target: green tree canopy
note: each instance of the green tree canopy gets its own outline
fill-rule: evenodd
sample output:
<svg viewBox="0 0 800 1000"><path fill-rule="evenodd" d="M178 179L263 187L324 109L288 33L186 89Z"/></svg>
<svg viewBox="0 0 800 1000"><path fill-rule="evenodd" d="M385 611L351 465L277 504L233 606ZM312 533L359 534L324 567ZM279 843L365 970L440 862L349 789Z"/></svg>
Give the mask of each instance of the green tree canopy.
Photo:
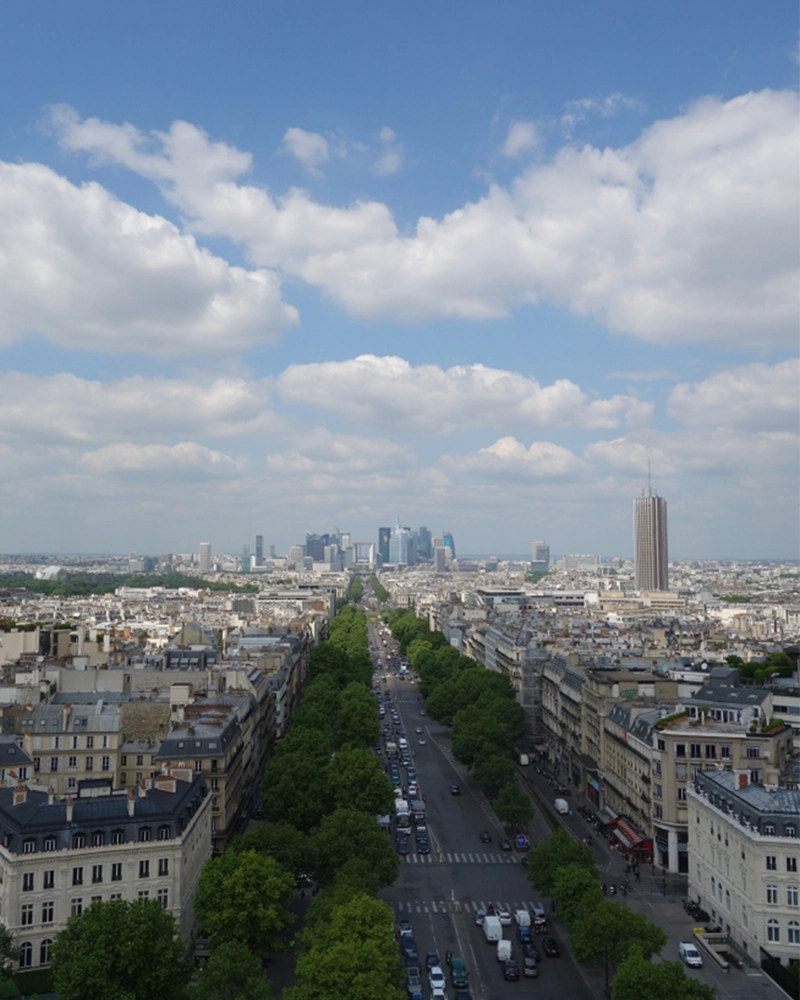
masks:
<svg viewBox="0 0 800 1000"><path fill-rule="evenodd" d="M184 945L174 918L157 900L140 899L134 902L116 901L94 903L79 915L71 917L64 929L56 935L53 946L52 972L55 989L61 1000L151 1000L155 997L183 997L189 970L183 961Z"/></svg>
<svg viewBox="0 0 800 1000"><path fill-rule="evenodd" d="M379 762L371 751L359 748L340 750L328 766L330 788L335 806L359 810L374 816L387 813L391 810L394 799L392 785L384 773Z"/></svg>
<svg viewBox="0 0 800 1000"><path fill-rule="evenodd" d="M339 871L349 862L355 860L374 873L380 886L392 885L399 872L399 857L392 848L388 838L373 816L355 810L339 808L325 818L309 838L310 853L317 882L326 886L334 881Z"/></svg>
<svg viewBox="0 0 800 1000"><path fill-rule="evenodd" d="M546 840L539 843L529 854L528 877L535 889L544 894L553 895L555 874L558 869L573 865L577 865L589 871L597 878L595 860L592 852L584 848L568 833L561 827Z"/></svg>
<svg viewBox="0 0 800 1000"><path fill-rule="evenodd" d="M612 985L612 1000L715 1000L717 993L716 989L687 975L681 963L674 961L665 961L654 964L643 957L640 946L632 944L627 958L620 964Z"/></svg>
<svg viewBox="0 0 800 1000"><path fill-rule="evenodd" d="M280 950L282 933L293 925L294 919L288 908L295 880L274 858L261 855L255 851L227 852L227 854L207 860L200 877L194 899L194 905L202 931L208 934L214 947L226 941L234 940L244 943L253 954L265 958L273 951Z"/></svg>
<svg viewBox="0 0 800 1000"><path fill-rule="evenodd" d="M0 924L0 978L10 975L19 959L19 948L16 944L12 934L4 924Z"/></svg>
<svg viewBox="0 0 800 1000"><path fill-rule="evenodd" d="M235 852L255 851L259 854L271 857L296 878L300 873L308 871L309 865L307 841L303 833L287 823L279 823L259 822L254 825L243 835L233 842L230 849Z"/></svg>
<svg viewBox="0 0 800 1000"><path fill-rule="evenodd" d="M380 734L380 723L376 708L374 696L363 685L352 682L343 691L340 698L340 705L335 725L335 742L337 747L353 747L368 748L377 744Z"/></svg>
<svg viewBox="0 0 800 1000"><path fill-rule="evenodd" d="M265 978L261 960L248 949L242 942L231 940L222 943L214 949L206 964L200 967L188 992L188 1000L273 1000L273 993Z"/></svg>
<svg viewBox="0 0 800 1000"><path fill-rule="evenodd" d="M572 864L558 868L554 873L552 893L558 904L557 912L568 928L572 927L576 920L603 901L603 894L596 872L581 864Z"/></svg>
<svg viewBox="0 0 800 1000"><path fill-rule="evenodd" d="M515 780L503 787L493 803L494 810L499 818L504 822L511 824L528 824L533 817L534 813L530 798L526 793L522 791Z"/></svg>
<svg viewBox="0 0 800 1000"><path fill-rule="evenodd" d="M607 958L617 964L627 957L632 944L638 944L642 957L647 958L660 953L668 938L661 927L648 921L646 916L621 903L604 900L592 909L587 911L573 923L569 936L570 947L577 962L586 965L599 963Z"/></svg>
<svg viewBox="0 0 800 1000"><path fill-rule="evenodd" d="M489 799L495 799L504 787L516 782L516 770L513 762L509 756L488 748L486 753L480 755L475 763L474 774Z"/></svg>
<svg viewBox="0 0 800 1000"><path fill-rule="evenodd" d="M267 817L274 822L286 822L300 830L307 831L318 825L330 807L331 799L327 779L327 771L317 755L305 752L277 754L270 762L266 770L261 788L261 801Z"/></svg>

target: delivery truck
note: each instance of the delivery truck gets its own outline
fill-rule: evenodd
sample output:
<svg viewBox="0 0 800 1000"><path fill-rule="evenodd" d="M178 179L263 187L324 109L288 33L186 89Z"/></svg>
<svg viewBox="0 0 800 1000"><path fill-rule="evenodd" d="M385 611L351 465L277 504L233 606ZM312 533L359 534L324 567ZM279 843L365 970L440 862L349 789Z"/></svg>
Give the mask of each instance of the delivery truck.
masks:
<svg viewBox="0 0 800 1000"><path fill-rule="evenodd" d="M554 808L559 814L566 815L569 813L569 805L565 798L556 798L554 802Z"/></svg>

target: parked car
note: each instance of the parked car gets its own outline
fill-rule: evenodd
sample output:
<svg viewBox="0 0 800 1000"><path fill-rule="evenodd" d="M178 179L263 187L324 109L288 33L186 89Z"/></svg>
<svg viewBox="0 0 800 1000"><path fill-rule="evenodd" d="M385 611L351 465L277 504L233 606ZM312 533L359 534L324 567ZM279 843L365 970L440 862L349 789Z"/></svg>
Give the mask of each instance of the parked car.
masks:
<svg viewBox="0 0 800 1000"><path fill-rule="evenodd" d="M681 941L678 946L678 951L680 959L688 966L698 968L703 966L703 960L694 943Z"/></svg>
<svg viewBox="0 0 800 1000"><path fill-rule="evenodd" d="M428 952L426 956L426 967L429 973L434 968L439 967L441 972L439 954L435 952Z"/></svg>
<svg viewBox="0 0 800 1000"><path fill-rule="evenodd" d="M444 973L441 967L437 964L430 968L429 975L429 983L432 993L438 989L444 991L446 987L446 981Z"/></svg>
<svg viewBox="0 0 800 1000"><path fill-rule="evenodd" d="M412 927L409 921L404 920L399 922L398 928L399 934L401 937L406 935L413 936L413 932Z"/></svg>
<svg viewBox="0 0 800 1000"><path fill-rule="evenodd" d="M503 838L497 843L501 850L506 851L512 851L512 846L510 840Z"/></svg>
<svg viewBox="0 0 800 1000"><path fill-rule="evenodd" d="M557 941L552 938L545 938L542 942L542 946L544 953L547 957L560 957L560 948Z"/></svg>

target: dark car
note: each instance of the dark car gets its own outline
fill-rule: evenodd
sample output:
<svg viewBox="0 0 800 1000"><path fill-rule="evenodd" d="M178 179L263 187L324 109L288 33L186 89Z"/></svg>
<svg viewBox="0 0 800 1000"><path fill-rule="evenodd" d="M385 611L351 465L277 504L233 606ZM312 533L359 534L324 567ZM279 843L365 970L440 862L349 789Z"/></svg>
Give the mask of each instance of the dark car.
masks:
<svg viewBox="0 0 800 1000"><path fill-rule="evenodd" d="M454 992L454 1000L472 1000L472 998L469 989L463 988L457 988Z"/></svg>
<svg viewBox="0 0 800 1000"><path fill-rule="evenodd" d="M511 851L512 847L511 842L507 838L503 838L498 843L498 845L502 851Z"/></svg>
<svg viewBox="0 0 800 1000"><path fill-rule="evenodd" d="M542 947L546 956L551 957L560 957L560 948L557 941L551 938L545 938L542 942Z"/></svg>
<svg viewBox="0 0 800 1000"><path fill-rule="evenodd" d="M409 965L406 970L407 980L407 991L410 993L417 991L422 992L421 971L419 965Z"/></svg>
<svg viewBox="0 0 800 1000"><path fill-rule="evenodd" d="M538 965L534 959L527 957L523 959L523 967L522 965L523 976L527 978L534 978L538 977L539 973Z"/></svg>
<svg viewBox="0 0 800 1000"><path fill-rule="evenodd" d="M538 964L541 960L541 954L536 946L530 942L523 945L523 956L526 958L530 958Z"/></svg>
<svg viewBox="0 0 800 1000"><path fill-rule="evenodd" d="M503 970L503 979L511 981L519 981L520 977L520 973L518 963L512 959L504 961Z"/></svg>
<svg viewBox="0 0 800 1000"><path fill-rule="evenodd" d="M399 841L397 848L399 854L403 855L407 855L409 852L409 846L406 838Z"/></svg>
<svg viewBox="0 0 800 1000"><path fill-rule="evenodd" d="M409 934L401 935L400 944L400 948L401 952L405 958L408 965L418 965L416 958L412 961L410 956L417 956L417 946L413 936Z"/></svg>
<svg viewBox="0 0 800 1000"><path fill-rule="evenodd" d="M492 837L488 831L481 831L479 835L480 841L483 843L492 843Z"/></svg>
<svg viewBox="0 0 800 1000"><path fill-rule="evenodd" d="M409 921L404 920L399 922L398 931L400 936L413 936L413 930L411 925Z"/></svg>
<svg viewBox="0 0 800 1000"><path fill-rule="evenodd" d="M417 843L417 849L418 853L423 854L430 854L430 848L427 840L419 840Z"/></svg>
<svg viewBox="0 0 800 1000"><path fill-rule="evenodd" d="M532 942L531 930L530 926L522 925L523 926L518 926L517 931L519 941L523 944L527 944Z"/></svg>
<svg viewBox="0 0 800 1000"><path fill-rule="evenodd" d="M450 791L451 795L460 795L460 786L454 783L450 785Z"/></svg>
<svg viewBox="0 0 800 1000"><path fill-rule="evenodd" d="M426 965L428 972L435 967L440 966L440 962L438 954L434 952L428 952L426 956Z"/></svg>

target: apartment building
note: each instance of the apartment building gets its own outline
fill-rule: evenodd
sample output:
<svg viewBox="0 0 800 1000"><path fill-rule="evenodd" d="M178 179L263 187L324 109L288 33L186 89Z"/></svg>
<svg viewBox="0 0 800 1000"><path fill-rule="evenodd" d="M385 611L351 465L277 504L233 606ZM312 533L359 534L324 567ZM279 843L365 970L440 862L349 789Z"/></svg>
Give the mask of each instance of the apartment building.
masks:
<svg viewBox="0 0 800 1000"><path fill-rule="evenodd" d="M800 879L798 872L800 813L800 791L785 789L770 789L749 782L749 771L735 770L699 772L687 790L688 821L690 844L689 892L724 928L726 934L757 963L770 957L785 964L797 963L800 958Z"/></svg>
<svg viewBox="0 0 800 1000"><path fill-rule="evenodd" d="M60 797L20 785L0 789L0 917L21 948L20 969L49 965L53 939L71 917L96 901L156 899L175 916L183 939L189 945L194 933L192 899L202 867L211 852L211 801L204 781L190 770L173 768L127 791L114 791L110 778L81 781L74 796Z"/></svg>

